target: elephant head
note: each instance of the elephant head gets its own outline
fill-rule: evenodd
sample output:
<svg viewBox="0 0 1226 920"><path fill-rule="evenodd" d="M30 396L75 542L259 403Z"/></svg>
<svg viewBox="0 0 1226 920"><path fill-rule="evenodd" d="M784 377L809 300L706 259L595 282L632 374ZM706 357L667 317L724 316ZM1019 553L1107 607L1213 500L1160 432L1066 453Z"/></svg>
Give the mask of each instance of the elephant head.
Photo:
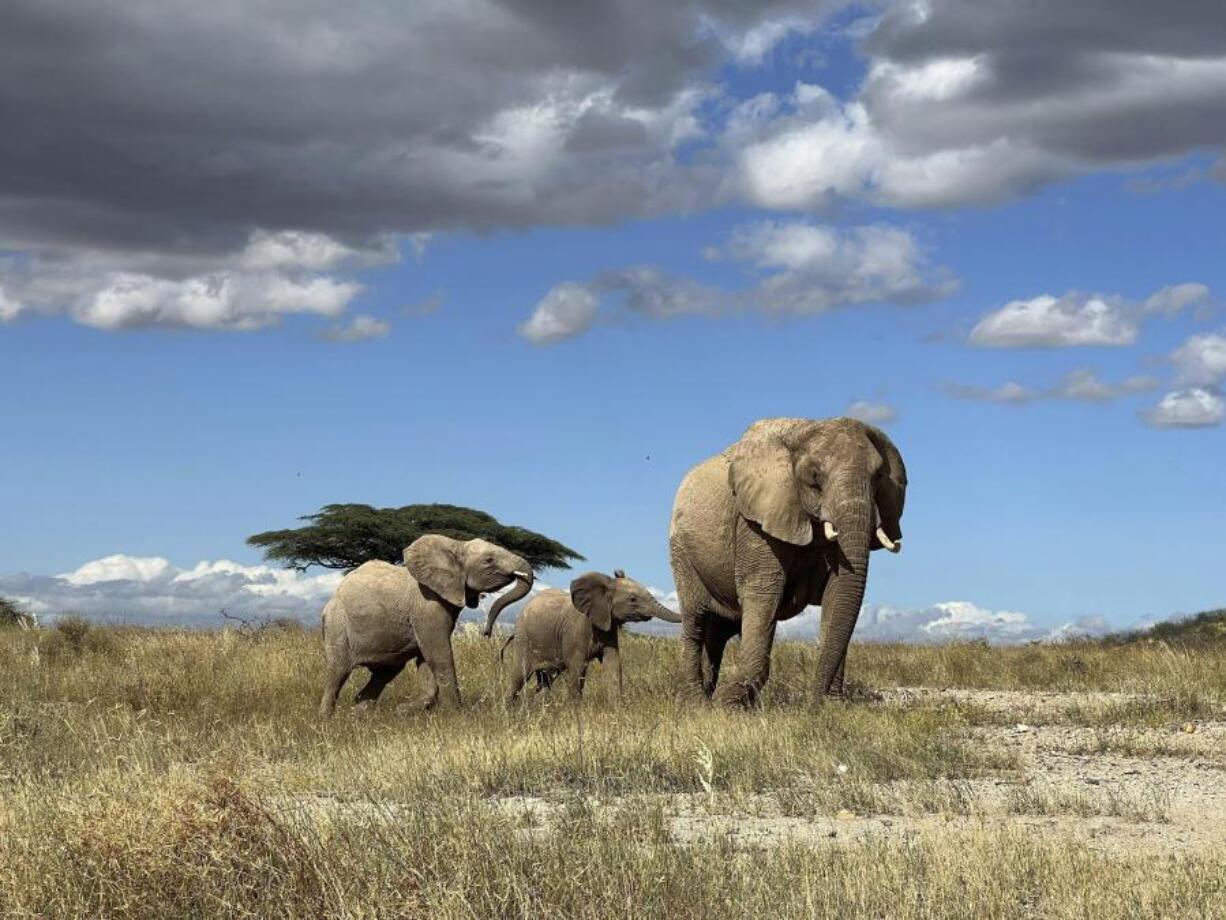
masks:
<svg viewBox="0 0 1226 920"><path fill-rule="evenodd" d="M534 575L530 564L521 557L499 546L481 539L462 541L436 534L428 534L416 540L404 551L405 565L414 579L454 607L477 607L481 594L499 591L515 582L515 588L498 598L489 614L488 628L492 628L493 621L505 606L525 596L533 585Z"/></svg>
<svg viewBox="0 0 1226 920"><path fill-rule="evenodd" d="M607 632L626 622L644 622L654 617L672 623L681 623L681 618L658 602L642 584L625 576L621 570L616 570L613 577L595 571L582 575L571 581L570 592L573 605L590 620L594 627Z"/></svg>
<svg viewBox="0 0 1226 920"><path fill-rule="evenodd" d="M844 657L863 599L870 549L883 548L899 552L902 536L900 524L908 479L901 455L883 431L853 419L839 418L826 420L772 419L756 422L729 451L729 479L739 513L773 538L802 547L818 543L831 555L831 574L823 599L823 643L819 673L820 692L828 692Z"/></svg>

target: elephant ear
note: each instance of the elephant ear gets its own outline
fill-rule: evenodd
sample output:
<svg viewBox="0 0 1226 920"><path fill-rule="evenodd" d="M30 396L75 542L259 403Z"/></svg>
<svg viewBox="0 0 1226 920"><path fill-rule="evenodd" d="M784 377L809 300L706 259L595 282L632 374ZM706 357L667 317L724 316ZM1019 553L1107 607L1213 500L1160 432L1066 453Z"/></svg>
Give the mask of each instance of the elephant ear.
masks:
<svg viewBox="0 0 1226 920"><path fill-rule="evenodd" d="M880 523L888 536L895 540L902 539L901 522L907 487L907 473L901 454L888 436L878 428L866 425L868 437L882 458L883 466L876 485L875 499L881 519Z"/></svg>
<svg viewBox="0 0 1226 920"><path fill-rule="evenodd" d="M466 600L464 570L458 551L457 541L441 535L430 534L418 538L405 550L404 557L405 564L411 575L419 582L453 606L464 607Z"/></svg>
<svg viewBox="0 0 1226 920"><path fill-rule="evenodd" d="M603 631L609 631L612 627L612 596L613 580L603 573L591 572L578 577L571 582L570 591L572 602L577 609L587 617L595 627Z"/></svg>
<svg viewBox="0 0 1226 920"><path fill-rule="evenodd" d="M751 429L730 451L729 483L735 498L738 511L744 517L759 524L770 536L795 545L808 545L813 539L812 525L801 505L795 477L791 453L786 444L776 434L756 433Z"/></svg>

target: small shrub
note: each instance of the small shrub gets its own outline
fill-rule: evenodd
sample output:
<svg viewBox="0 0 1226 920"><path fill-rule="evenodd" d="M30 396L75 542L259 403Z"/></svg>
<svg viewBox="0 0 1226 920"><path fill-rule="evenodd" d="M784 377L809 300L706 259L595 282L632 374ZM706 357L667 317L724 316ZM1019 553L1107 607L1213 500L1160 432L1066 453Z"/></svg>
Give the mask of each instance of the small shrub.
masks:
<svg viewBox="0 0 1226 920"><path fill-rule="evenodd" d="M113 655L119 650L119 642L111 629L99 628L80 615L67 615L58 618L41 646L42 653L53 659L79 657L86 654L97 655Z"/></svg>
<svg viewBox="0 0 1226 920"><path fill-rule="evenodd" d="M16 602L6 598L0 597L0 628L30 628L36 625L35 618L30 614L20 609Z"/></svg>

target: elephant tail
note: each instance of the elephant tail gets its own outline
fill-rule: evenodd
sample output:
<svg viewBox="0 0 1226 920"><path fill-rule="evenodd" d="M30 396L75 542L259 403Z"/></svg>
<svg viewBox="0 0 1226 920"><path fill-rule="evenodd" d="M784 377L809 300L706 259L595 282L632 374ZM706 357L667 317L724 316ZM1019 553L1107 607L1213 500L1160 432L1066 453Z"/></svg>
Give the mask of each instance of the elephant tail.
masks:
<svg viewBox="0 0 1226 920"><path fill-rule="evenodd" d="M512 633L503 644L499 652L499 661L502 662L504 658L505 652L511 643L515 638L515 633Z"/></svg>

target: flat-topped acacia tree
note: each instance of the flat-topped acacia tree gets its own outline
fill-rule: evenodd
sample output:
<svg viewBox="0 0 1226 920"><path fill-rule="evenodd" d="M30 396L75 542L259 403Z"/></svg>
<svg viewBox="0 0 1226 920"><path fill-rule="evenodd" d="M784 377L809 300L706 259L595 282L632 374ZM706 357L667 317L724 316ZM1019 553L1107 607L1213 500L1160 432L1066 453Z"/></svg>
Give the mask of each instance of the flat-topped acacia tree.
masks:
<svg viewBox="0 0 1226 920"><path fill-rule="evenodd" d="M349 570L374 559L400 564L406 547L422 535L435 533L461 540L481 538L497 544L523 557L536 569L567 569L572 561L582 561L585 557L558 541L522 527L505 525L486 512L466 507L444 504L418 504L395 508L377 508L362 504L331 504L300 519L309 523L302 527L258 533L248 538L247 543L263 550L266 559L300 571L312 566Z"/></svg>

